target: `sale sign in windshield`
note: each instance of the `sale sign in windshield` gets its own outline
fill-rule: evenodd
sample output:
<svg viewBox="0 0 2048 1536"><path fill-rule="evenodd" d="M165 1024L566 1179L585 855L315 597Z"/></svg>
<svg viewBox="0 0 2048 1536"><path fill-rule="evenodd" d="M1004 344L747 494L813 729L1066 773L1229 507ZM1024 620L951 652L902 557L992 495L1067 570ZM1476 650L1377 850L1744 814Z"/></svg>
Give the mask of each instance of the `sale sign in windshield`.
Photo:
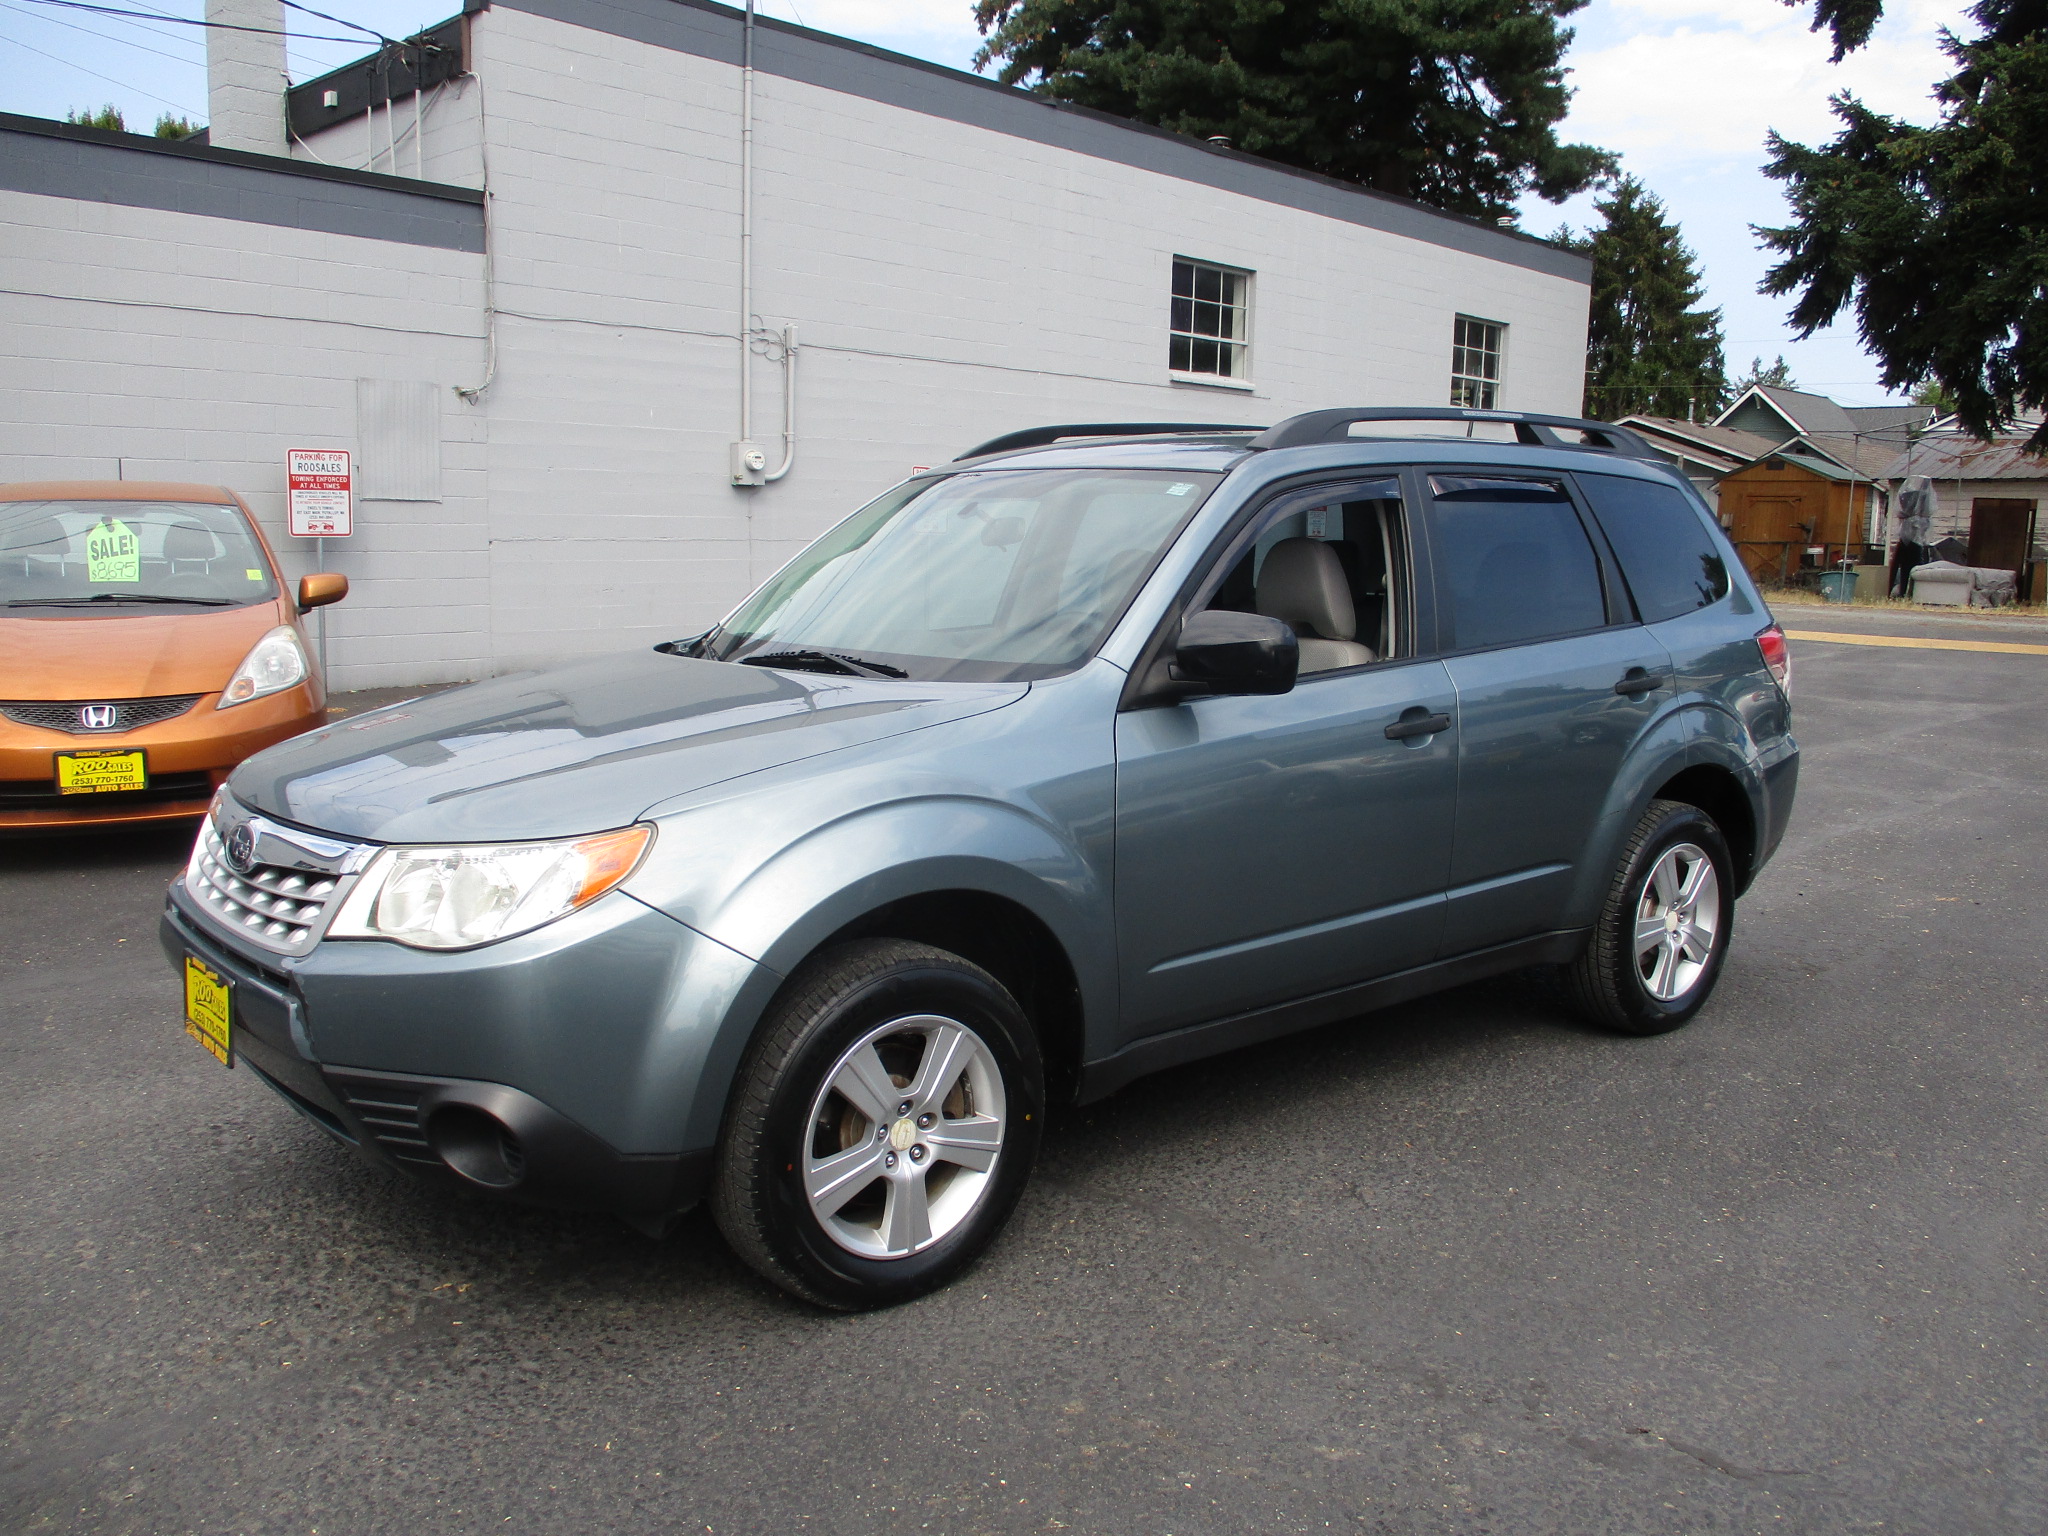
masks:
<svg viewBox="0 0 2048 1536"><path fill-rule="evenodd" d="M349 453L344 450L319 450L289 449L287 458L290 535L304 538L349 537L352 533L352 491Z"/></svg>

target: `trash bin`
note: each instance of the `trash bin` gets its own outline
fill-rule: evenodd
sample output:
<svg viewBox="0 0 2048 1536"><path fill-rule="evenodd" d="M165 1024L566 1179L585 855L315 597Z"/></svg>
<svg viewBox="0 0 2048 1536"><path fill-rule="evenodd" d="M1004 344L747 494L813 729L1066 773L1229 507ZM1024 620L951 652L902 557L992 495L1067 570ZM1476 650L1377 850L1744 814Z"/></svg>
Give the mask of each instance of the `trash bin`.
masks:
<svg viewBox="0 0 2048 1536"><path fill-rule="evenodd" d="M1854 599L1859 573L1854 570L1834 570L1823 573L1818 579L1818 587L1823 601L1831 603L1852 603Z"/></svg>

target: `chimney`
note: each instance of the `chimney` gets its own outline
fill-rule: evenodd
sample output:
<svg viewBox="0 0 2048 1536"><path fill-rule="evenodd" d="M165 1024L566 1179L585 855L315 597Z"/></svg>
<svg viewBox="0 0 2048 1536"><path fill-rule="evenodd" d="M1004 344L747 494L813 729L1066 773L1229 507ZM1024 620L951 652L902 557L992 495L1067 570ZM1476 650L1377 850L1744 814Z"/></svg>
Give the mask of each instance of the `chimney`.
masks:
<svg viewBox="0 0 2048 1536"><path fill-rule="evenodd" d="M205 0L208 89L208 143L213 146L279 156L287 155L285 93L288 83L282 0Z"/></svg>

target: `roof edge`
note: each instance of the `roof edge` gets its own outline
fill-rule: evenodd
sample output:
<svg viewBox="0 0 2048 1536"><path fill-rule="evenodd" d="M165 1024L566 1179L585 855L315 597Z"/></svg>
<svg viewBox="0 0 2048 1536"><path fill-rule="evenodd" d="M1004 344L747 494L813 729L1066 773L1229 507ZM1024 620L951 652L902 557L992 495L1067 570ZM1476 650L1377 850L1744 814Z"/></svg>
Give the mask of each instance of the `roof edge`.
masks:
<svg viewBox="0 0 2048 1536"><path fill-rule="evenodd" d="M145 135L0 112L0 132L16 132L49 138L73 140L142 153L238 166L272 173L347 184L453 202L481 205L485 195L476 189L224 148L181 140L165 140Z"/></svg>

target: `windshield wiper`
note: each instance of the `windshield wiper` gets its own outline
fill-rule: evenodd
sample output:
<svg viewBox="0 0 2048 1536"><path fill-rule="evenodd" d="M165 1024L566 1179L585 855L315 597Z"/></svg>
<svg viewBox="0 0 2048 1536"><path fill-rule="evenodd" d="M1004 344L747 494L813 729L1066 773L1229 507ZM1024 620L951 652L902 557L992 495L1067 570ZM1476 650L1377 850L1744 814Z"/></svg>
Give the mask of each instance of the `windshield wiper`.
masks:
<svg viewBox="0 0 2048 1536"><path fill-rule="evenodd" d="M65 597L59 598L25 598L8 600L6 606L78 606L105 603L155 603L208 606L229 606L234 600L223 598L206 598L160 594L134 594L100 593L86 598Z"/></svg>
<svg viewBox="0 0 2048 1536"><path fill-rule="evenodd" d="M844 675L865 675L904 680L909 676L907 672L891 665L851 656L814 650L791 650L751 655L741 659L741 664L782 667L787 669L829 672Z"/></svg>

